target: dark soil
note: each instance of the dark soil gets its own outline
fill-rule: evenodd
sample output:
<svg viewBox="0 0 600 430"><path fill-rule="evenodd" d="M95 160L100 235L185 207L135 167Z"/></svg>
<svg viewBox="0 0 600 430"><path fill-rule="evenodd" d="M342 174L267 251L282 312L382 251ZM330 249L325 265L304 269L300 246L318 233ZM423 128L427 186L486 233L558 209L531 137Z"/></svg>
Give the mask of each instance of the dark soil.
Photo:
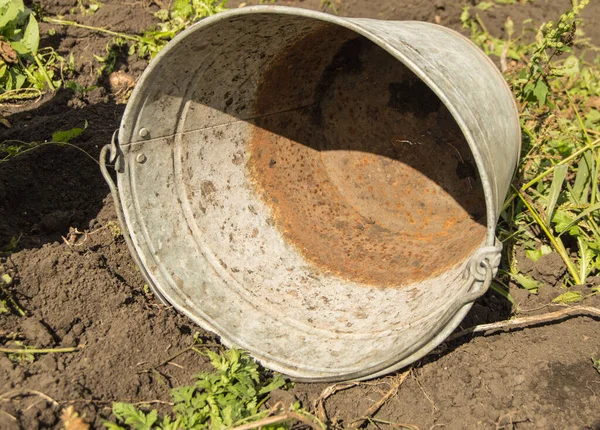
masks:
<svg viewBox="0 0 600 430"><path fill-rule="evenodd" d="M0 107L0 112L12 123L10 130L0 125L0 140L45 141L57 130L90 125L75 143L92 157L72 148L46 146L0 165L0 245L7 245L13 237L21 237L13 253L1 261L0 273L9 273L16 280L8 289L28 315L0 314L0 346L16 348L15 339L40 348L80 347L79 352L39 355L33 363L11 361L5 354L0 355L0 429L60 428L59 410L71 404L97 428L109 417L112 401L147 402L159 407L169 399L169 387L192 382L194 374L208 367L204 357L189 352L163 363L192 342L194 331L210 343L215 339L151 296L129 254L117 223L111 197L95 160L118 126L124 109L99 73L93 54L103 56L109 38L81 29L56 27L56 36L44 36L42 44L51 45L65 56L73 52L77 66L77 82L84 86L99 85L86 96L65 89L38 101ZM600 374L592 366L591 356L600 357L600 333L597 321L583 317L508 333L491 333L476 337L469 336L444 344L414 366L405 382L375 416L378 427L390 427L383 422L401 423L420 428L481 428L600 429ZM397 20L436 20L459 31L462 0L332 0L341 15ZM69 15L77 0L41 0L41 8L48 14L62 14L83 23L119 31L140 32L154 22L155 3L106 1L94 15ZM548 255L534 264L519 254L522 269L544 284L537 296L516 288L511 289L523 316L557 309L548 303L562 292L564 269L559 259ZM392 379L382 378L337 393L324 402L330 422L348 426L388 391ZM501 36L507 15L517 24L528 17L537 23L554 18L569 7L570 0L537 0L528 4L497 7L480 14L491 33ZM462 327L507 319L514 310L505 299L490 292L476 303ZM600 2L594 0L584 13L586 35L600 43ZM325 386L321 384L297 384L293 392L309 409ZM138 79L147 62L121 55L116 68ZM321 9L320 0L278 1L282 4ZM584 305L599 306L597 296L584 301ZM41 30L45 35L49 26L43 23Z"/></svg>

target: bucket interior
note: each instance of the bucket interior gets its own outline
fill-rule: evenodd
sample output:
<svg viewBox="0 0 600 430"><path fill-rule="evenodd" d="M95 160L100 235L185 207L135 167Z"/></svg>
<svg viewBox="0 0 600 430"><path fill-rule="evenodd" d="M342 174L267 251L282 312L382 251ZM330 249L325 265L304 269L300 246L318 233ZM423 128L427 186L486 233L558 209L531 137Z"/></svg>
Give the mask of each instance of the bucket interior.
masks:
<svg viewBox="0 0 600 430"><path fill-rule="evenodd" d="M257 189L274 213L273 219L288 241L296 246L308 260L320 268L356 282L380 286L406 285L436 276L470 256L483 240L486 232L484 194L469 146L454 119L432 90L395 58L366 38L332 26L313 33L294 44L266 67L255 98L259 117L254 120L248 165ZM288 108L290 100L302 100L307 92L310 103Z"/></svg>
<svg viewBox="0 0 600 430"><path fill-rule="evenodd" d="M212 65L192 81L191 105L179 126L182 130L197 130L209 120L212 127L219 126L220 140L243 140L242 167L247 169L250 185L271 210L270 222L274 223L287 242L317 269L354 282L380 287L400 287L434 277L463 262L484 240L486 232L485 202L482 185L471 152L462 132L446 107L428 86L396 58L370 40L346 28L313 20L296 18L290 25L282 24L274 29L265 23L255 25L262 30L236 40L236 49L220 49ZM233 121L242 121L245 127L242 134L237 126L221 127Z"/></svg>

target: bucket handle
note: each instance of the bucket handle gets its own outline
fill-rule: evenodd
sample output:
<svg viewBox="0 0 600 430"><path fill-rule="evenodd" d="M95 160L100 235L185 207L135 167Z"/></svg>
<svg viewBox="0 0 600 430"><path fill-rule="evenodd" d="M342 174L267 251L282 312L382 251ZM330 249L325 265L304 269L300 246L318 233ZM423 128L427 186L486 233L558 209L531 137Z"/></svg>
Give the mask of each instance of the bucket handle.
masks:
<svg viewBox="0 0 600 430"><path fill-rule="evenodd" d="M105 180L108 185L113 199L118 220L122 230L122 234L128 248L133 259L154 295L158 298L161 303L168 305L168 303L162 294L156 288L140 259L139 255L133 244L126 222L118 188L113 179L107 167L107 162L112 163L117 173L124 173L124 155L117 143L117 136L118 130L115 130L111 139L111 143L104 146L100 153L99 160L101 172Z"/></svg>

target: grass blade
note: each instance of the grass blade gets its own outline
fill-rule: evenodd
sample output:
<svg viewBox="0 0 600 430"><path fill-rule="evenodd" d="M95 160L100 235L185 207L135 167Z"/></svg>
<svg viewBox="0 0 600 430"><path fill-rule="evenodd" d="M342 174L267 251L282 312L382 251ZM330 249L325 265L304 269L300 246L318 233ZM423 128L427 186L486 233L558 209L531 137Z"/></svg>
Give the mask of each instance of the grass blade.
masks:
<svg viewBox="0 0 600 430"><path fill-rule="evenodd" d="M592 173L592 152L588 149L582 156L581 160L579 161L576 178L572 190L573 197L577 200L577 204L583 204L588 202L590 189L590 185L588 182Z"/></svg>
<svg viewBox="0 0 600 430"><path fill-rule="evenodd" d="M549 191L547 206L546 211L546 223L549 227L552 219L554 210L557 202L560 195L566 174L569 166L565 164L556 167L554 171L554 176Z"/></svg>
<svg viewBox="0 0 600 430"><path fill-rule="evenodd" d="M590 215L599 210L600 210L600 202L597 202L597 203L589 207L585 210L581 212L578 216L571 221L558 236L559 237L566 232L572 227L577 224L582 219Z"/></svg>
<svg viewBox="0 0 600 430"><path fill-rule="evenodd" d="M576 284L581 284L580 277L575 265L569 256L560 238L553 235L548 228L548 227L541 218L537 210L530 204L521 191L517 189L513 186L513 189L531 214L551 243L553 247L561 257L565 263L573 279Z"/></svg>

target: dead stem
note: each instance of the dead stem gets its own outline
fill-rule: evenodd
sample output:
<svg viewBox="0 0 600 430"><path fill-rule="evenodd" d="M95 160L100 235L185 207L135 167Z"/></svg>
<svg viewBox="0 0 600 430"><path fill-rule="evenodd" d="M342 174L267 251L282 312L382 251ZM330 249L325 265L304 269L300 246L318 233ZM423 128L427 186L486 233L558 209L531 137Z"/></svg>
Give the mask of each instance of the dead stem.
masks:
<svg viewBox="0 0 600 430"><path fill-rule="evenodd" d="M434 402L431 397L424 388L420 381L418 377L419 376L417 372L416 371L413 373L413 377L415 381L423 393L427 400L431 403L432 407L432 414L437 411L439 411L439 409Z"/></svg>
<svg viewBox="0 0 600 430"><path fill-rule="evenodd" d="M36 348L28 349L18 349L4 348L0 348L0 352L10 354L36 354L59 353L65 353L81 351L82 347L68 347L66 348L44 349L34 349Z"/></svg>
<svg viewBox="0 0 600 430"><path fill-rule="evenodd" d="M583 306L571 307L558 311L527 317L515 318L510 320L478 325L460 331L449 336L445 341L448 342L469 334L485 332L492 330L501 330L506 331L559 321L563 319L581 316L600 318L600 309L598 308Z"/></svg>
<svg viewBox="0 0 600 430"><path fill-rule="evenodd" d="M293 419L302 423L314 429L320 429L325 427L319 426L306 418L302 415L292 411L288 411L274 416L270 416L253 422L235 427L230 430L245 430L258 429L264 426L280 423Z"/></svg>
<svg viewBox="0 0 600 430"><path fill-rule="evenodd" d="M5 393L0 396L0 401L7 401L11 400L16 397L37 396L42 398L58 408L60 406L58 402L49 396L39 391L33 390L23 389L19 389L21 390L16 390Z"/></svg>
<svg viewBox="0 0 600 430"><path fill-rule="evenodd" d="M198 344L195 342L190 345L172 355L165 360L150 368L137 372L140 373L149 373L153 371L158 371L158 368L168 364L175 364L170 362L174 359L190 351L194 351L198 353L202 353L196 348L201 347L208 347L206 348L215 347L221 347L222 345L215 343ZM176 365L180 367L182 366Z"/></svg>
<svg viewBox="0 0 600 430"><path fill-rule="evenodd" d="M366 422L370 420L375 413L389 400L392 396L396 394L398 390L408 377L412 370L412 366L395 378L390 389L383 397L364 412L361 417L354 420L350 422L350 428L359 428L363 426Z"/></svg>
<svg viewBox="0 0 600 430"><path fill-rule="evenodd" d="M331 385L325 388L314 402L313 407L315 410L318 418L323 422L327 422L328 418L324 403L326 399L336 393L336 392L345 390L356 386L361 384L361 382L355 381L355 382L336 384Z"/></svg>

